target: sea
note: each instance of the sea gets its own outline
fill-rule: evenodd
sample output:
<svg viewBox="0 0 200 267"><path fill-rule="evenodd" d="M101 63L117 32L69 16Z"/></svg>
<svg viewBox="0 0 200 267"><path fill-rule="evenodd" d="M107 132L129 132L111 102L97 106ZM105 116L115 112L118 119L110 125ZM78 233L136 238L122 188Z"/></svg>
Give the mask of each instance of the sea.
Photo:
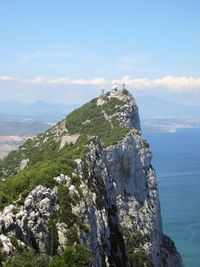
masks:
<svg viewBox="0 0 200 267"><path fill-rule="evenodd" d="M175 243L178 250L181 253L185 267L200 267L200 128L196 128L194 129L179 129L173 133L144 133L145 138L149 141L153 154L153 159L152 163L156 171L158 180L160 196L162 219L163 217L163 226L164 232L172 238Z"/></svg>

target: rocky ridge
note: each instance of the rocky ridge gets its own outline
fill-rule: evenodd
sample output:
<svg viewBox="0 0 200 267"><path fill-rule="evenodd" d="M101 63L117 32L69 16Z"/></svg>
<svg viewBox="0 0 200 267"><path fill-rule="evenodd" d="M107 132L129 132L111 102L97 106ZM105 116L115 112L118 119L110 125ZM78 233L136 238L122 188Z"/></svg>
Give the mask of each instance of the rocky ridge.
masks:
<svg viewBox="0 0 200 267"><path fill-rule="evenodd" d="M77 243L87 247L91 253L91 259L87 266L114 266L118 267L132 266L179 267L183 266L181 258L172 240L163 234L156 174L151 164L152 155L149 144L142 136L137 106L134 99L127 90L114 90L93 100L81 108L73 112L64 120L48 131L25 144L14 155L17 159L14 166L10 165L12 154L1 165L2 180L2 186L8 181L13 181L28 177L28 181L30 192L24 191L13 186L18 195L4 200L5 204L0 216L0 237L2 253L12 256L19 246L23 248L28 247L46 254L50 256L50 265L52 256L61 253L66 246L72 246ZM40 153L39 161L44 162L42 172L37 161L32 155L38 156ZM53 158L45 152L50 147ZM49 171L49 166L54 166L55 170ZM24 169L20 168L25 159ZM55 157L59 160L55 165ZM7 170L5 166L10 166Z"/></svg>

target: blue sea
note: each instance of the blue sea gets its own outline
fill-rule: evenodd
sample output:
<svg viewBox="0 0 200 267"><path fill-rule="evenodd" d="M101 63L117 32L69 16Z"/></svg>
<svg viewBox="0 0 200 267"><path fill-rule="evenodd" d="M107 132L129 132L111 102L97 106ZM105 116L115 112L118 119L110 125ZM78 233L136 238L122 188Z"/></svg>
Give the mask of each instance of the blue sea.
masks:
<svg viewBox="0 0 200 267"><path fill-rule="evenodd" d="M144 133L144 135L150 144L153 152L153 165L156 170L159 186L164 232L174 240L177 248L182 255L185 267L200 267L200 129L180 129L175 133Z"/></svg>

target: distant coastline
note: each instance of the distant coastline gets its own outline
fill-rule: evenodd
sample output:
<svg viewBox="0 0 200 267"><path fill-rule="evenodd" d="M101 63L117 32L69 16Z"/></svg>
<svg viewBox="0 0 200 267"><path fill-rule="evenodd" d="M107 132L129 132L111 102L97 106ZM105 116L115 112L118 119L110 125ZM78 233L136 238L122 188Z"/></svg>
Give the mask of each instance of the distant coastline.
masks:
<svg viewBox="0 0 200 267"><path fill-rule="evenodd" d="M142 127L143 131L147 132L156 133L174 133L179 129L185 129L200 128L200 119L189 119L184 118L182 119L142 119L141 122Z"/></svg>

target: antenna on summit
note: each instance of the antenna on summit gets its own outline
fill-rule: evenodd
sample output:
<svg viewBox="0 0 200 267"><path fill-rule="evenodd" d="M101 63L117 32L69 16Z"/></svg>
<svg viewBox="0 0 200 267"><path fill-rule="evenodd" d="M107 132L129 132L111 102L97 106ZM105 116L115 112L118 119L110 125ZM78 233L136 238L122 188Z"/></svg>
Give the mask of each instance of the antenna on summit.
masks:
<svg viewBox="0 0 200 267"><path fill-rule="evenodd" d="M103 89L101 89L101 96L104 96L105 92L105 90Z"/></svg>

